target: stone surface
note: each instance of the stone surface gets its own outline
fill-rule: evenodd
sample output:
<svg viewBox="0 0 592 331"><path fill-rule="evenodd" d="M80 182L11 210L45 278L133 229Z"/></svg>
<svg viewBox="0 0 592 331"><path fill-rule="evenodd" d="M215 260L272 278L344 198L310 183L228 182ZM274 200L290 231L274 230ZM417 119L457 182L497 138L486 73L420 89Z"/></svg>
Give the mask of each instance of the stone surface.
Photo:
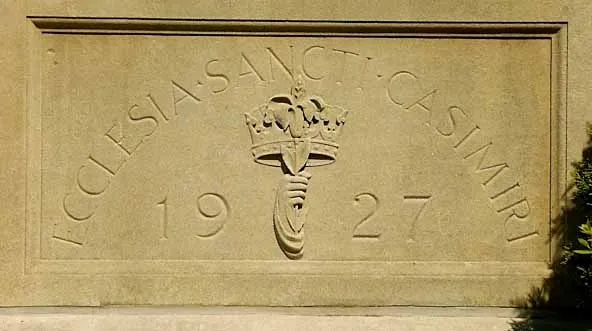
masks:
<svg viewBox="0 0 592 331"><path fill-rule="evenodd" d="M0 61L7 70L0 80L2 137L2 230L0 306L135 304L305 306L414 305L447 306L510 306L549 275L547 265L555 248L549 224L556 217L568 186L567 165L577 158L584 139L584 122L592 119L589 111L590 27L584 1L551 1L543 7L525 1L478 4L450 1L443 8L379 3L365 11L367 3L347 7L328 1L311 4L285 1L272 6L263 1L192 4L183 0L166 7L129 2L102 8L92 1L8 2L1 4L4 25Z"/></svg>
<svg viewBox="0 0 592 331"><path fill-rule="evenodd" d="M434 330L467 331L480 330L478 331L571 330L585 331L592 330L592 323L581 321L568 321L549 317L530 319L518 317L512 309L408 308L356 308L352 309L336 308L293 308L289 309L267 308L54 308L8 309L0 313L0 326L4 330L90 330L97 331L120 330L144 330L148 331L165 330L189 331L228 330L361 330L430 331Z"/></svg>
<svg viewBox="0 0 592 331"><path fill-rule="evenodd" d="M363 309L287 309L225 308L196 309L182 308L173 309L159 308L113 308L91 309L87 308L53 309L19 309L5 310L0 316L0 326L5 330L107 330L177 330L181 331L196 330L276 330L280 329L293 330L433 330L511 330L511 324L524 320L513 316L512 311L496 310L483 311L478 310L440 309L411 309L407 308L371 310ZM372 317L363 314L372 312Z"/></svg>

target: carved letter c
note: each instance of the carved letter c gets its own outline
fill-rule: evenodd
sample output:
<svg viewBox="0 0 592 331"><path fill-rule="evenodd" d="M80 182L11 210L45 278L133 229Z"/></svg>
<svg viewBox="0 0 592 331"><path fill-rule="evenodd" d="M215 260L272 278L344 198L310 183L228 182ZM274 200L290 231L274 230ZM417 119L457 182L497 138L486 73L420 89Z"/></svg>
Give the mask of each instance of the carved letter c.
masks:
<svg viewBox="0 0 592 331"><path fill-rule="evenodd" d="M72 219L76 221L83 221L87 220L93 216L95 212L96 209L96 205L93 209L88 215L82 216L78 216L74 215L71 211L70 212L67 206L67 199L69 202L69 199L68 199L71 195L72 194L68 194L64 197L63 202L63 209L66 214Z"/></svg>
<svg viewBox="0 0 592 331"><path fill-rule="evenodd" d="M325 48L326 47L318 46L312 46L308 48L303 52L302 65L302 71L304 75L308 78L312 80L322 80L324 77L324 75L317 76L313 76L306 68L306 60L307 56L312 50L317 49L324 50Z"/></svg>

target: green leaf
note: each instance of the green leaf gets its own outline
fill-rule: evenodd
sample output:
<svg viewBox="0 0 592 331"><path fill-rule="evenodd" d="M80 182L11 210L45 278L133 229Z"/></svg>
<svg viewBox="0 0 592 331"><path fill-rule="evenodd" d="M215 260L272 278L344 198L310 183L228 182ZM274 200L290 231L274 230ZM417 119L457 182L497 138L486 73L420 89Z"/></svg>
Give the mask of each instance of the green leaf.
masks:
<svg viewBox="0 0 592 331"><path fill-rule="evenodd" d="M592 254L592 250L575 250L573 251L577 254L585 255L589 255Z"/></svg>
<svg viewBox="0 0 592 331"><path fill-rule="evenodd" d="M590 248L590 243L584 239L582 238L578 238L578 242L585 247L590 249L591 247Z"/></svg>
<svg viewBox="0 0 592 331"><path fill-rule="evenodd" d="M592 235L592 226L589 224L585 224L580 227L581 232L588 235Z"/></svg>

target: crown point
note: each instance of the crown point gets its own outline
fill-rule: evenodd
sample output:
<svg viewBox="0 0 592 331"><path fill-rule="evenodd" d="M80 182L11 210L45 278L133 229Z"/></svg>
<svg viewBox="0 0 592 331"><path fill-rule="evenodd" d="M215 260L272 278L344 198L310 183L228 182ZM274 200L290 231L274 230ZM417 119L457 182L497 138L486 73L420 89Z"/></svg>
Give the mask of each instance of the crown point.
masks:
<svg viewBox="0 0 592 331"><path fill-rule="evenodd" d="M301 75L297 75L294 81L294 85L292 89L292 95L293 95L295 99L299 99L303 94L304 96L305 90L304 81Z"/></svg>

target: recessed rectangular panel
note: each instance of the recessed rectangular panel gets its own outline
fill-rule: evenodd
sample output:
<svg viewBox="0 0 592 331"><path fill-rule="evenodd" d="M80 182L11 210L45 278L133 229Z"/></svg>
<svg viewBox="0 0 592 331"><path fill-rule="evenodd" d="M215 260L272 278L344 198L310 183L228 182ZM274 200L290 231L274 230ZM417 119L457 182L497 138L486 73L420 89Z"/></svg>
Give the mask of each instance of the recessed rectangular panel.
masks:
<svg viewBox="0 0 592 331"><path fill-rule="evenodd" d="M273 34L273 23L267 31L190 31L92 30L85 26L42 28L32 47L37 103L29 111L27 273L96 274L228 275L300 274L304 277L357 277L377 275L412 277L501 276L508 272L542 276L550 254L549 221L556 205L562 150L556 146L558 106L556 36L548 31L495 30L469 34L462 30L420 30L413 33L378 31L365 34L340 30L323 32L323 26Z"/></svg>

